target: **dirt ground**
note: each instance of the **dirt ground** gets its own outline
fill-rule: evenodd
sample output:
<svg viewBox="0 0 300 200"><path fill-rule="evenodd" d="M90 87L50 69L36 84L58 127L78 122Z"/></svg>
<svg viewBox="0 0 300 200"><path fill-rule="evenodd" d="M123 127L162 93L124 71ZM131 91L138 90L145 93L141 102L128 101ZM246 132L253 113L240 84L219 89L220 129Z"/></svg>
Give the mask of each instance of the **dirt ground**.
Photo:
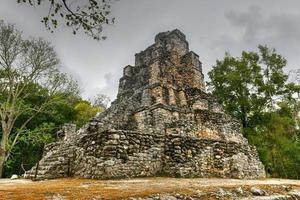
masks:
<svg viewBox="0 0 300 200"><path fill-rule="evenodd" d="M0 179L0 199L11 200L17 199L18 200L25 199L27 200L44 199L121 199L131 197L143 197L154 194L175 193L183 193L187 194L197 192L206 192L222 188L250 187L254 186L267 187L283 187L292 187L300 190L300 180L271 179L257 180L218 179L207 179L203 178L191 179L167 178L162 177L160 178L144 178L116 180L97 180L85 179L69 178L52 180L38 181L33 181L22 179L13 180L7 179Z"/></svg>

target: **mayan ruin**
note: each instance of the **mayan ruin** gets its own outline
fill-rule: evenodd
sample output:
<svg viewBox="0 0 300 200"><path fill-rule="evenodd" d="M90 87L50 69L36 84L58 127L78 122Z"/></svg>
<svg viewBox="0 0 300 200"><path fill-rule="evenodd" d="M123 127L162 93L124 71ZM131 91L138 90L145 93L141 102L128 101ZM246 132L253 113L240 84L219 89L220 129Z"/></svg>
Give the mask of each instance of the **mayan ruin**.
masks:
<svg viewBox="0 0 300 200"><path fill-rule="evenodd" d="M197 54L189 50L189 45L184 34L177 29L172 31L163 32L156 35L154 43L143 51L135 55L135 66L127 65L123 70L123 77L120 78L117 98L106 111L96 116L87 124L77 131L73 124L66 124L58 134L59 140L46 146L42 158L39 163L26 173L26 178L35 178L39 180L66 177L78 177L98 179L109 179L135 177L146 177L159 176L192 178L197 177L213 177L246 179L254 179L266 177L264 167L259 158L255 147L248 144L248 140L242 136L240 123L236 120L225 114L216 98L206 92L204 77L202 71L202 65Z"/></svg>

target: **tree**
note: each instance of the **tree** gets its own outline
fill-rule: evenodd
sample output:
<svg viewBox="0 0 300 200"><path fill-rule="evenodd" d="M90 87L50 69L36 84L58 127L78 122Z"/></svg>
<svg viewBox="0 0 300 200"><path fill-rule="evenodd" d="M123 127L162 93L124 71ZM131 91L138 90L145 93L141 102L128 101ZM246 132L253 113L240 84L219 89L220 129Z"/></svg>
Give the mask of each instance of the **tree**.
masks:
<svg viewBox="0 0 300 200"><path fill-rule="evenodd" d="M234 58L227 53L223 60L217 60L217 63L209 73L210 81L208 85L213 94L216 95L225 108L226 113L240 120L243 126L243 132L248 139L250 143L256 145L260 158L265 166L268 175L275 177L296 178L300 178L300 164L299 119L300 106L299 97L300 86L295 82L288 82L289 76L283 72L287 62L282 56L276 53L276 51L265 46L258 46L259 52L243 52L241 57Z"/></svg>
<svg viewBox="0 0 300 200"><path fill-rule="evenodd" d="M78 93L78 88L77 83L72 80L68 75L60 72L59 65L60 63L54 50L50 43L42 39L38 39L24 40L20 32L15 29L13 25L7 25L0 21L0 109L1 131L0 158L0 175L2 175L4 163L9 157L12 150L19 140L22 135L26 132L28 124L40 113L44 112L47 107L51 107L57 96L71 93L75 94ZM43 94L38 98L33 101L29 101L33 92ZM25 119L22 122L16 129L15 124L21 116Z"/></svg>
<svg viewBox="0 0 300 200"><path fill-rule="evenodd" d="M105 109L103 108L98 106L94 106L89 102L84 100L79 102L75 105L75 110L76 110L78 114L77 113L76 123L78 127L80 127L87 123L88 121L98 113L103 111Z"/></svg>
<svg viewBox="0 0 300 200"><path fill-rule="evenodd" d="M255 128L247 129L249 142L256 146L260 156L260 158L264 164L267 174L274 177L290 178L299 179L300 175L300 144L298 140L299 134L299 129L297 128L296 121L299 120L298 114L299 112L299 102L297 103L298 105L292 105L288 102L285 101L278 104L279 108L274 111L270 112L265 112L262 117L263 121L258 124L256 124Z"/></svg>
<svg viewBox="0 0 300 200"><path fill-rule="evenodd" d="M226 112L230 114L236 118L240 119L244 128L251 126L251 123L255 123L261 119L260 117L262 112L268 110L274 110L276 103L282 99L287 95L291 94L292 87L288 88L287 76L282 69L286 66L286 60L273 49L271 51L268 47L259 45L259 52L247 52L243 51L241 58L235 58L227 54L223 60L217 60L217 63L209 73L209 76L211 80L208 84L214 95L216 95L225 108Z"/></svg>
<svg viewBox="0 0 300 200"><path fill-rule="evenodd" d="M93 106L102 107L100 108L107 109L109 104L111 100L109 97L103 94L100 93L96 95L89 101L92 102Z"/></svg>
<svg viewBox="0 0 300 200"><path fill-rule="evenodd" d="M52 102L51 106L47 106L44 111L40 113L27 124L26 129L22 135L20 135L18 142L11 151L10 156L6 162L3 175L5 177L9 177L13 174L21 175L26 171L32 168L40 159L43 153L44 145L54 141L57 139L57 132L63 124L73 122L75 122L78 117L78 113L75 109L76 103L82 100L78 97L74 99L73 95L69 96L69 94L64 94L52 98ZM31 98L27 98L25 104L36 104L38 100L42 98L46 94L36 92L37 90L31 92L29 96ZM25 112L18 118L14 126L14 129L11 134L12 135L16 134L16 130L23 124L31 113L27 113Z"/></svg>
<svg viewBox="0 0 300 200"><path fill-rule="evenodd" d="M44 16L41 22L45 25L46 28L52 32L59 24L64 22L66 26L72 29L74 35L77 31L82 30L88 35L97 40L104 39L107 37L102 36L103 27L106 25L113 24L115 19L110 17L111 9L111 0L92 0L78 1L56 0L17 0L17 3L31 5L29 6L39 7L46 6L49 8L46 16Z"/></svg>

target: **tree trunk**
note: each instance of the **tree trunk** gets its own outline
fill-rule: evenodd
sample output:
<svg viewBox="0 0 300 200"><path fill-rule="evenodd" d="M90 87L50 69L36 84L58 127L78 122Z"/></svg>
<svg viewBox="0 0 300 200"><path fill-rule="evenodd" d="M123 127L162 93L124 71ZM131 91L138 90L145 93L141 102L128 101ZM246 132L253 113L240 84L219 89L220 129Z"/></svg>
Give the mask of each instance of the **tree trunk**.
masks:
<svg viewBox="0 0 300 200"><path fill-rule="evenodd" d="M243 128L246 128L248 126L247 117L246 108L245 110L244 106L241 107L242 121L241 119Z"/></svg>
<svg viewBox="0 0 300 200"><path fill-rule="evenodd" d="M7 145L9 133L8 135L7 131L8 133L7 129L8 130L4 125L2 122L2 136L0 146L0 178L2 178L4 167L5 161L6 161Z"/></svg>
<svg viewBox="0 0 300 200"><path fill-rule="evenodd" d="M5 151L6 150L2 148L2 146L1 144L0 151L0 178L2 178L4 166L6 154Z"/></svg>

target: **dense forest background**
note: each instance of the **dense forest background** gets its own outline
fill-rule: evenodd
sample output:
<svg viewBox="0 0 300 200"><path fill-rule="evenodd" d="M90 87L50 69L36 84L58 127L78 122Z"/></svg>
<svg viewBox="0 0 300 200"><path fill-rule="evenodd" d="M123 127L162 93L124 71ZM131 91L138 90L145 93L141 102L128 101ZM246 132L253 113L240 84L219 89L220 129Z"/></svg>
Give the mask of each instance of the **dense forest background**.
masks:
<svg viewBox="0 0 300 200"><path fill-rule="evenodd" d="M75 123L78 128L82 126L98 113L105 110L108 100L104 95L99 94L87 101L82 98L78 85L72 77L62 71L61 64L53 48L49 42L39 38L27 39L14 26L0 22L0 118L1 122L0 133L1 142L0 153L0 160L3 165L3 177L9 177L13 174L22 174L33 166L41 157L45 145L56 140L56 133L64 123ZM264 164L269 177L300 178L299 106L299 98L300 88L299 86L298 71L286 72L285 68L287 61L273 49L260 45L257 52L242 52L240 57L232 57L227 52L222 60L217 60L216 64L209 73L210 80L208 84L210 92L217 96L227 113L240 120L243 126L243 134L248 138L249 142L257 147L260 158Z"/></svg>

